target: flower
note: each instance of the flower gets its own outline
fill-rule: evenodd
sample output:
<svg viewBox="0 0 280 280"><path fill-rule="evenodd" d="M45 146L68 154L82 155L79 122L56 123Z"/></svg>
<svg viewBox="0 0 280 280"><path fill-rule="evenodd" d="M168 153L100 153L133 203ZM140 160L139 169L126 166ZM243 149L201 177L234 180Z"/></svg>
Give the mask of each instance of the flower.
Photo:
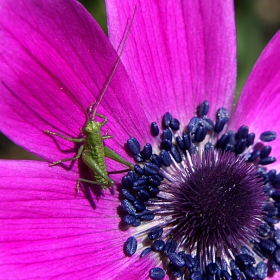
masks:
<svg viewBox="0 0 280 280"><path fill-rule="evenodd" d="M267 267L260 257L269 257L269 270L278 270L278 213L278 188L279 179L277 158L280 149L275 141L265 144L267 140L273 140L279 132L279 51L280 38L279 32L266 47L248 79L235 110L231 111L235 90L236 66L234 15L232 1L169 1L159 2L111 0L107 2L109 41L89 14L75 1L49 0L0 1L1 79L1 130L17 144L50 162L75 155L76 148L71 142L44 134L43 129L77 137L85 122L85 111L98 96L117 60L117 50L136 5L137 10L122 59L97 112L108 117L108 125L114 138L106 141L106 145L116 151L126 159L131 159L124 149L126 140L129 152L140 163L127 175L111 175L118 187L104 194L99 186L87 188L76 196L74 189L77 179L86 172L81 162L63 168L34 161L1 161L1 237L0 260L1 274L4 279L39 278L146 279L149 275L154 279L170 278L181 274L194 279L201 279L201 269L210 279L219 272L225 280L244 272L247 278L265 278ZM215 203L220 203L221 207L216 207L220 219L225 214L224 225L229 229L223 231L220 222L213 219ZM197 227L200 217L209 234L205 236ZM121 166L112 161L107 161L108 170L119 170ZM215 259L212 250L225 261L236 259L226 266ZM210 210L196 211L201 195L206 203L198 205ZM204 185L208 193L201 191L202 180L211 183ZM162 139L158 135L158 130L164 128ZM169 140L177 137L177 147ZM270 163L267 171L262 168L265 163ZM157 156L151 156L150 147ZM154 20L150 23L150 15L154 15ZM196 253L201 256L199 265ZM147 179L151 182L147 191ZM158 252L164 246L166 252ZM251 237L255 243L252 250ZM234 192L237 185L240 192Z"/></svg>

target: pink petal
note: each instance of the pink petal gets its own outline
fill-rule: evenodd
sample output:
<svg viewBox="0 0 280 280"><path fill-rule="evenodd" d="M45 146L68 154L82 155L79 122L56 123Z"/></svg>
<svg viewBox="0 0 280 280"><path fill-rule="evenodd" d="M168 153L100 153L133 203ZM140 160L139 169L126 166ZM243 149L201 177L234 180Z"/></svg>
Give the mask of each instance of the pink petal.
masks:
<svg viewBox="0 0 280 280"><path fill-rule="evenodd" d="M61 133L68 136L77 137L86 120L84 112L97 97L108 78L117 60L117 54L103 32L87 11L77 1L51 0L25 1L1 1L0 8L0 41L0 66L2 70L0 74L0 98L1 130L17 144L42 157L51 161L73 156L74 152L74 144L56 137L53 138L43 133L43 129ZM123 153L123 147L126 139L130 136L127 131L127 126L138 135L144 136L149 133L149 127L138 133L142 126L139 122L139 114L144 116L142 108L135 108L134 104L140 104L134 96L134 90L121 63L117 69L109 88L101 105L108 106L105 110L100 107L100 113L105 112L110 122L110 126L105 126L104 130L111 128L112 133L119 132L118 137L115 141L108 141L109 146L117 142L116 149Z"/></svg>
<svg viewBox="0 0 280 280"><path fill-rule="evenodd" d="M145 107L150 121L161 121L162 116L167 110L185 123L193 116L196 105L206 99L211 103L211 109L210 116L212 117L216 109L223 106L230 110L232 105L235 92L236 66L236 42L234 18L233 1L151 1L111 0L106 2L108 18L109 37L116 50L119 46L119 38L122 37L136 9L135 17L122 60L135 86L138 90L138 95Z"/></svg>
<svg viewBox="0 0 280 280"><path fill-rule="evenodd" d="M68 172L58 167L49 167L46 163L31 161L0 161L1 203L0 221L1 231L0 240L1 244L0 261L1 279L20 279L23 274L25 279L36 279L41 278L48 279L55 277L62 279L81 279L85 278L104 279L113 279L118 275L122 275L122 271L139 259L137 255L130 258L126 257L123 252L123 245L126 239L132 234L131 230L125 231L119 230L120 218L116 211L120 206L117 194L113 196L108 193L99 199L94 210L89 202L81 193L76 196L73 187L78 176L76 172ZM146 263L136 262L141 266L147 266L152 267L154 260L144 259ZM140 280L147 277L138 273ZM123 279L130 279L123 275Z"/></svg>
<svg viewBox="0 0 280 280"><path fill-rule="evenodd" d="M249 126L251 132L256 132L256 139L259 139L260 134L265 131L271 130L276 132L279 138L280 134L280 113L279 109L280 97L280 55L279 51L280 47L280 32L278 32L265 48L253 69L248 79L242 92L231 120L230 128L235 130L244 124ZM266 144L273 146L272 155L280 158L280 147L277 140Z"/></svg>

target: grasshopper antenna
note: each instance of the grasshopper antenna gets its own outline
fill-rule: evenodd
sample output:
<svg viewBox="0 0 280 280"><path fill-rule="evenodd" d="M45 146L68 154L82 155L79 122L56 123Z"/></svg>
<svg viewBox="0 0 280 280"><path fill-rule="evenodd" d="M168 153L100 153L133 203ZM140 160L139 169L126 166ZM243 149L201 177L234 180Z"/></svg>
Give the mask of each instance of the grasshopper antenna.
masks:
<svg viewBox="0 0 280 280"><path fill-rule="evenodd" d="M121 58L122 55L128 39L128 37L130 33L135 16L137 7L135 6L131 21L130 22L126 33L124 39L124 41L119 53L118 58L111 73L107 82L104 88L98 101L94 104L95 106L95 107L92 114L92 120L93 120L96 114L98 108L104 96L105 92L106 92L113 77L120 62Z"/></svg>

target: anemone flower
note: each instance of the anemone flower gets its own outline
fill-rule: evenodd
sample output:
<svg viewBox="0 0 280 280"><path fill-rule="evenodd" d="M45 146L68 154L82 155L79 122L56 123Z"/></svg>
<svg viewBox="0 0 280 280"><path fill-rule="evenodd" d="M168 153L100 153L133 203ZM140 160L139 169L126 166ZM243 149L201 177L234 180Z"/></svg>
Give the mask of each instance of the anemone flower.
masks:
<svg viewBox="0 0 280 280"><path fill-rule="evenodd" d="M280 268L280 233L278 229L280 200L280 178L276 159L280 152L275 140L280 128L279 114L280 84L280 33L276 35L266 47L249 77L236 107L232 111L236 81L236 44L233 1L161 1L111 0L107 2L109 40L86 10L74 0L36 0L16 1L0 0L1 78L1 131L17 144L40 157L46 161L1 161L1 232L0 263L2 279L85 279L168 279L178 277L184 279L261 279L275 275ZM81 160L50 167L48 163L74 156L79 148L72 142L45 134L44 129L70 137L81 137L81 129L86 122L85 113L91 103L98 99L118 59L117 51L126 33L128 22L132 22L124 52L97 112L109 118L102 133L109 129L114 138L103 141L125 159L134 163L134 169L125 174L109 175L116 183L111 190L101 191L101 187L84 184L81 192L76 195L74 188L79 177L91 178L88 170ZM111 160L107 160L107 171L116 171L124 167Z"/></svg>

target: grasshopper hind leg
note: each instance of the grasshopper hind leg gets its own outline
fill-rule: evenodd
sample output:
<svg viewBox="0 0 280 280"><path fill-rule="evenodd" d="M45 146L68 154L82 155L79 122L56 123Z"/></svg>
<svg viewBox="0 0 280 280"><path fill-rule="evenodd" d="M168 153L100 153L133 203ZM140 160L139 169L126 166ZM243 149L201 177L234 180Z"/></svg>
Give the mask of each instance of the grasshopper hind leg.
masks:
<svg viewBox="0 0 280 280"><path fill-rule="evenodd" d="M108 181L107 183L103 183L91 180L80 178L77 180L76 187L76 193L79 193L80 189L80 182L83 182L96 185L100 185L101 187L104 191L109 187L113 186L115 182L112 180Z"/></svg>

